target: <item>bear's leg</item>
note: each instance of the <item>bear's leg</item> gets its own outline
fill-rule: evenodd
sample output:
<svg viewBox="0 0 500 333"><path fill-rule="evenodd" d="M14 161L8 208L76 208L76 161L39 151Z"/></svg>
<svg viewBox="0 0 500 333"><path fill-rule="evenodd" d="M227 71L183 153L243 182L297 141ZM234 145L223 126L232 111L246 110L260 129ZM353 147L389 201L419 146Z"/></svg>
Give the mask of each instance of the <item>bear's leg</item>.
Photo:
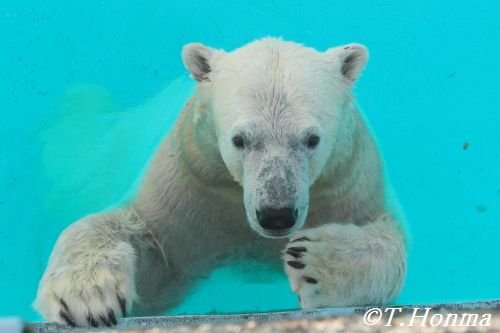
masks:
<svg viewBox="0 0 500 333"><path fill-rule="evenodd" d="M288 244L284 252L284 261L285 269L290 281L292 290L298 293L302 308L313 308L346 306L379 305L391 301L398 293L402 285L406 270L406 248L402 229L390 215L383 215L376 220L363 226L333 223L314 228L301 231L294 235Z"/></svg>
<svg viewBox="0 0 500 333"><path fill-rule="evenodd" d="M116 318L125 316L136 299L134 280L136 262L136 252L131 242L132 238L141 235L143 231L134 214L131 210L124 209L113 212L91 215L84 218L71 225L61 234L51 255L49 264L40 283L38 293L34 305L46 320L73 325L85 325L92 326L116 324Z"/></svg>

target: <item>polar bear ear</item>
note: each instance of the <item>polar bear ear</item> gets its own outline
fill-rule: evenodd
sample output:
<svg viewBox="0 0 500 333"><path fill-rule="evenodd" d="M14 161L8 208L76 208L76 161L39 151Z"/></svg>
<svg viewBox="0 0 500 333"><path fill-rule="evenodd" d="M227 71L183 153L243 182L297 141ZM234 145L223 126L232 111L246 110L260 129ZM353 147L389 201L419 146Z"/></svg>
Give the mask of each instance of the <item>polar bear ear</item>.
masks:
<svg viewBox="0 0 500 333"><path fill-rule="evenodd" d="M218 51L199 43L191 43L184 46L182 52L182 58L185 66L187 70L189 70L195 80L199 82L205 81L209 81L208 75L212 69L212 62L215 54L219 53Z"/></svg>
<svg viewBox="0 0 500 333"><path fill-rule="evenodd" d="M346 45L329 49L325 52L328 56L333 58L335 62L339 65L339 69L341 73L345 78L351 82L355 82L364 68L368 58L368 51L366 47L360 44L352 43Z"/></svg>

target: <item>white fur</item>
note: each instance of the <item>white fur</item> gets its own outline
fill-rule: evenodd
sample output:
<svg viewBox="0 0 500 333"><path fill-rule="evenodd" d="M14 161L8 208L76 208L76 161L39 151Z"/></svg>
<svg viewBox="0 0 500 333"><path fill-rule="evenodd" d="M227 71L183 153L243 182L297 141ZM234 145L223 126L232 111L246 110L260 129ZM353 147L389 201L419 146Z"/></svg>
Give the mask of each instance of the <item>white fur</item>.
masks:
<svg viewBox="0 0 500 333"><path fill-rule="evenodd" d="M61 298L70 309L74 320L79 323L86 323L88 315L92 314L95 319L99 321L99 316L111 309L119 316L123 313L119 302L118 295L127 301L126 308L130 310L133 302L137 297L135 290L135 276L136 254L134 249L129 242L130 235L137 231L128 229L126 222L130 218L127 213L116 212L112 214L91 215L74 224L62 233L51 256L50 263L40 285L35 306L47 320L61 322L60 310L62 305Z"/></svg>
<svg viewBox="0 0 500 333"><path fill-rule="evenodd" d="M351 89L367 61L367 48L358 44L351 44L319 52L301 45L267 37L229 53L199 44L188 44L183 51L183 61L198 83L198 91L187 103L172 132L164 141L153 160L135 201L118 210L88 216L70 226L59 238L41 282L35 306L47 320L66 322L60 311L67 313L76 324L90 325L89 314L99 324L105 324L111 309L116 317L122 316L118 296L126 299L127 312L135 315L159 313L179 301L196 276L221 263L218 254L246 255L250 251L254 257L273 262L279 259L287 237L293 239L284 250L285 269L293 288L300 295L302 307L345 306L386 303L398 293L405 275L406 257L404 234L394 212L386 209L387 199L381 160L375 142L357 108ZM259 224L256 212L266 206L297 208L298 216L293 228L272 235ZM236 149L232 140L236 134L245 138L245 149ZM315 148L306 146L311 133L322 138ZM303 248L300 255L292 250L297 247Z"/></svg>
<svg viewBox="0 0 500 333"><path fill-rule="evenodd" d="M318 308L332 306L341 306L385 304L396 296L400 288L406 270L405 257L402 235L398 230L391 216L382 216L365 227L360 227L353 224L329 224L319 227L298 232L293 239L298 239L306 237L310 240L289 243L287 249L298 247L304 247L308 249L300 260L305 264L305 269L295 269L285 264L285 269L289 278L292 290L299 294L302 308ZM297 260L285 251L284 258L285 262ZM318 283L306 283L305 277L314 278Z"/></svg>

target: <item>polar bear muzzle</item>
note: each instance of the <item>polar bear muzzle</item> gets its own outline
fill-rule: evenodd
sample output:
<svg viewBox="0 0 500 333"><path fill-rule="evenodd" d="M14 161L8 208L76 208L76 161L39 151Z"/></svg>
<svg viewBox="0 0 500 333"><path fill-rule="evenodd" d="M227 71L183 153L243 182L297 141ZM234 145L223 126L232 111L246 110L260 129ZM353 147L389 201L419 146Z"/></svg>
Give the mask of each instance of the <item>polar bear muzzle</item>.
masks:
<svg viewBox="0 0 500 333"><path fill-rule="evenodd" d="M294 152L291 148L274 145L259 151L254 151L246 156L244 164L244 181L243 186L245 207L249 224L257 233L264 237L275 238L286 237L299 230L303 227L307 215L309 196L307 165L306 157Z"/></svg>

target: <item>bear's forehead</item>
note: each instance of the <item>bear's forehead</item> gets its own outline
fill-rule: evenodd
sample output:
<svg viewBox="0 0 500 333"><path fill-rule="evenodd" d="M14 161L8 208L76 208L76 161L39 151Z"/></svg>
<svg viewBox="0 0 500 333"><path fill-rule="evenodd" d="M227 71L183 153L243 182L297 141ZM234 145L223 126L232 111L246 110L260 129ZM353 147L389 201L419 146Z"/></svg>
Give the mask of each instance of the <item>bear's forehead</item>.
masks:
<svg viewBox="0 0 500 333"><path fill-rule="evenodd" d="M264 46L246 49L241 49L227 55L218 67L215 85L217 86L216 92L224 92L222 98L227 102L231 102L266 111L278 111L287 107L306 108L314 108L317 103L321 103L326 95L320 92L334 85L334 72L329 68L331 64L318 52L312 49L293 45L292 49L287 45L264 45Z"/></svg>
<svg viewBox="0 0 500 333"><path fill-rule="evenodd" d="M305 47L299 44L289 42L285 42L272 39L272 40L257 41L227 54L222 60L219 66L219 73L226 78L233 77L245 78L243 82L248 82L248 84L279 83L285 86L288 84L297 84L304 81L311 84L321 79L321 73L329 73L331 65L328 58L321 53L311 48Z"/></svg>
<svg viewBox="0 0 500 333"><path fill-rule="evenodd" d="M330 122L336 111L336 106L342 101L344 92L338 76L330 59L318 51L293 43L271 40L266 43L258 42L249 45L225 55L216 68L216 74L213 78L212 93L212 104L216 110L220 110L219 116L225 119L223 123L232 124L238 119L252 119L259 123L259 127L267 128L267 124L273 124L272 128L279 128L284 124L297 124L297 128L309 126L325 121Z"/></svg>

